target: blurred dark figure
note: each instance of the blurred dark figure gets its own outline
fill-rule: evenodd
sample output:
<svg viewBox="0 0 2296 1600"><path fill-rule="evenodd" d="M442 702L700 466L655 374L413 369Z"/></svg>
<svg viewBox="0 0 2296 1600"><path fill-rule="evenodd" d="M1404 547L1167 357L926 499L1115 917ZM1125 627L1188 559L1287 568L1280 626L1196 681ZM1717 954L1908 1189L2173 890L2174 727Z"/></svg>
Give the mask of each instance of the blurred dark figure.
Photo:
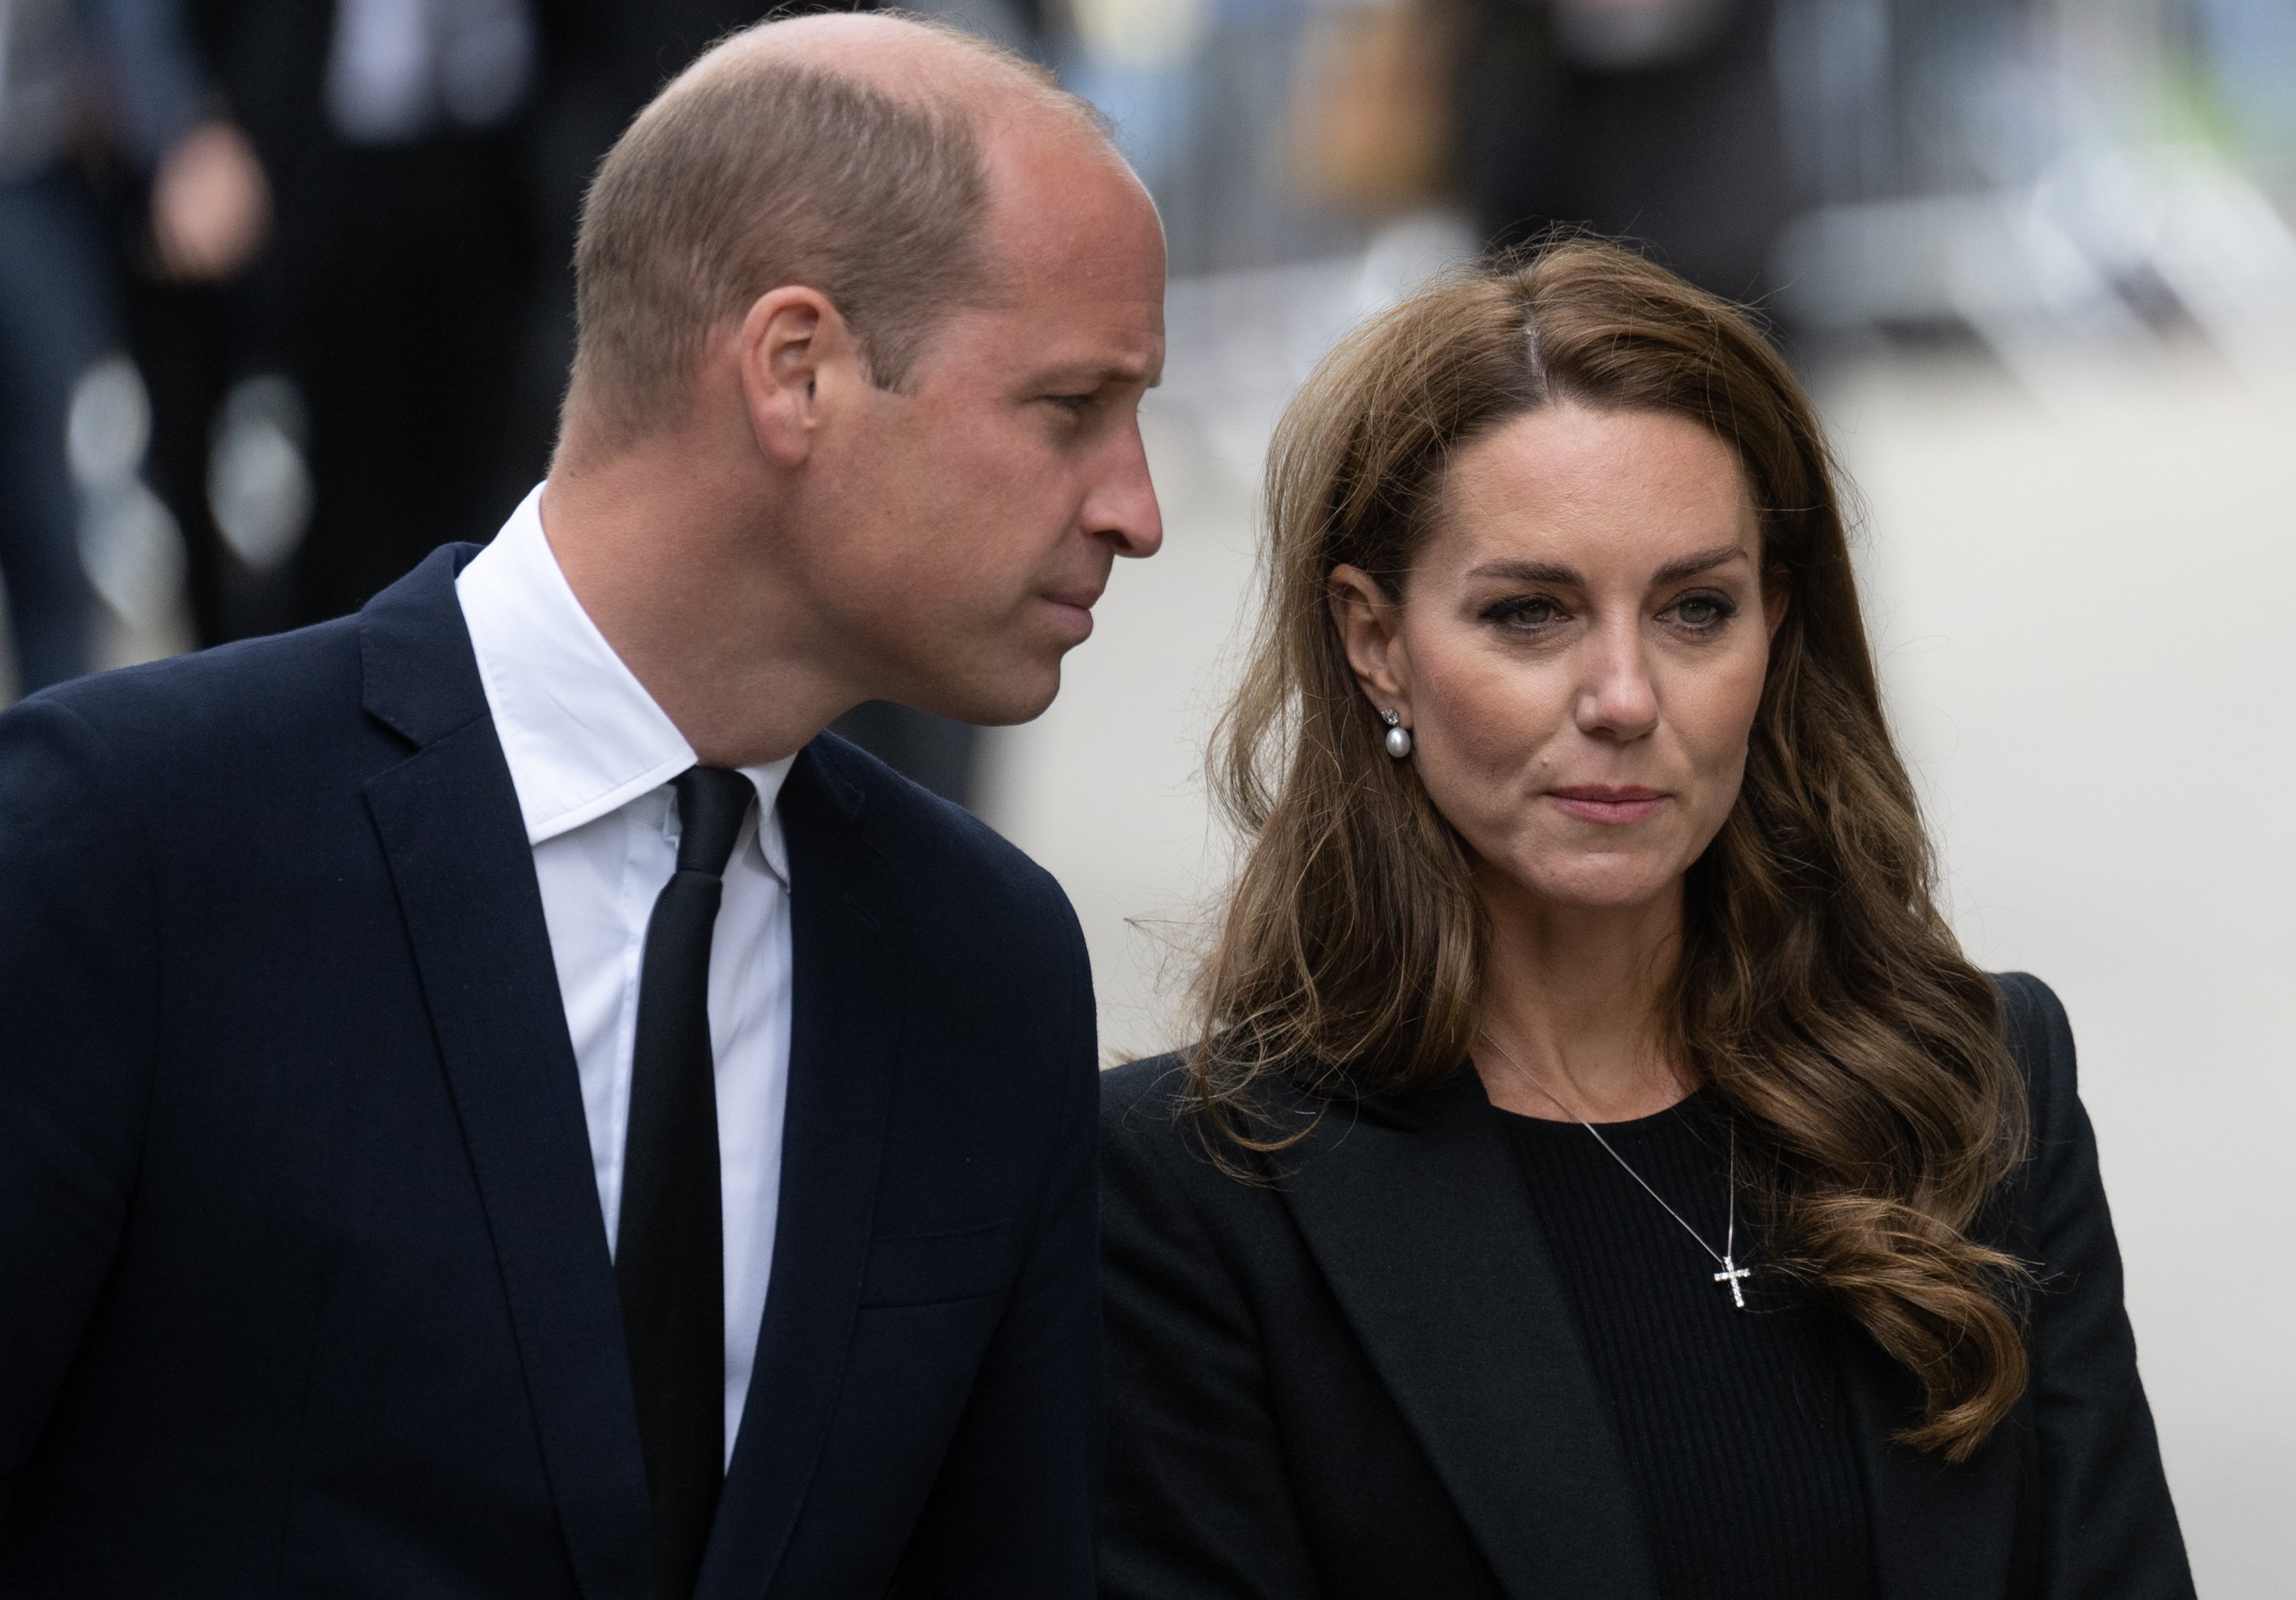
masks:
<svg viewBox="0 0 2296 1600"><path fill-rule="evenodd" d="M1504 246L1558 223L1646 242L1663 263L1703 288L1739 301L1758 301L1771 290L1769 255L1795 204L1773 59L1775 0L1472 0L1461 69L1460 178L1485 237Z"/></svg>
<svg viewBox="0 0 2296 1600"><path fill-rule="evenodd" d="M444 540L485 538L542 470L551 419L520 378L534 280L536 216L528 168L527 120L544 53L540 21L528 0L237 0L211 25L219 71L271 174L279 198L276 242L258 267L236 339L242 372L283 373L294 387L271 389L269 424L286 439L300 433L309 455L308 523L294 561L291 624L350 612Z"/></svg>
<svg viewBox="0 0 2296 1600"><path fill-rule="evenodd" d="M227 430L224 421L242 365L250 290L238 271L186 272L158 249L142 218L152 198L131 174L111 173L103 191L108 204L127 347L150 393L152 426L145 478L177 522L185 550L184 589L196 644L202 647L290 627L296 617L289 559L308 515L309 485L299 449L250 482L243 431ZM220 47L234 8L217 0L183 0L183 24L220 106L230 105ZM270 187L242 135L240 147L260 188L266 228ZM210 467L220 452L230 485L222 496L210 495ZM231 532L222 530L215 511L219 501ZM292 499L280 522L280 496ZM267 230L248 243L267 242Z"/></svg>
<svg viewBox="0 0 2296 1600"><path fill-rule="evenodd" d="M0 570L7 584L19 686L27 692L86 671L91 664L94 601L78 552L79 501L66 445L74 385L120 344L115 288L87 167L95 130L150 179L148 232L138 232L160 270L188 279L225 275L242 265L261 237L265 202L260 174L237 131L215 119L175 0L7 0L0 5Z"/></svg>

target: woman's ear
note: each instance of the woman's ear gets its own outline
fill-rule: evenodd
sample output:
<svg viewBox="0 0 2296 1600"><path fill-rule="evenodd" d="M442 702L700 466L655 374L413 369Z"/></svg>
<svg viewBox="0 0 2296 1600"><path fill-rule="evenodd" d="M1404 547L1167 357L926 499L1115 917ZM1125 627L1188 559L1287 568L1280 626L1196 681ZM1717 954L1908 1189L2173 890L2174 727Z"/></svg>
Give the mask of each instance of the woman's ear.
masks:
<svg viewBox="0 0 2296 1600"><path fill-rule="evenodd" d="M1406 727L1411 722L1409 652L1400 636L1400 604L1364 571L1349 565L1335 566L1326 580L1326 596L1332 620L1358 684L1376 710L1394 710Z"/></svg>

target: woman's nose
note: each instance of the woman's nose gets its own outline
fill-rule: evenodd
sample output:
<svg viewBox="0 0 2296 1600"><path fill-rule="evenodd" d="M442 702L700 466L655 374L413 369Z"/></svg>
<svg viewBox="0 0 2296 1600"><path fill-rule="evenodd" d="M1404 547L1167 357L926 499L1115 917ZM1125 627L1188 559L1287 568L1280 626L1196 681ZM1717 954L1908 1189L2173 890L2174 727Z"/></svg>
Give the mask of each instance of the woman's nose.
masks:
<svg viewBox="0 0 2296 1600"><path fill-rule="evenodd" d="M1657 699L1639 629L1631 619L1620 625L1601 627L1587 642L1587 669L1575 708L1577 726L1583 734L1625 742L1643 737L1655 726L1658 715Z"/></svg>

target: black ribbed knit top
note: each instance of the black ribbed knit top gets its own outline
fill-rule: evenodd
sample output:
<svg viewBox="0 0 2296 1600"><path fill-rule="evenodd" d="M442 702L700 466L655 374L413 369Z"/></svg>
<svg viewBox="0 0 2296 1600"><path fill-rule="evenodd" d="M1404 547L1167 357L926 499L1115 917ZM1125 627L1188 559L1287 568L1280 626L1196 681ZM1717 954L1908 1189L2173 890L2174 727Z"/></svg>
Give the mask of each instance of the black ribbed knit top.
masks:
<svg viewBox="0 0 2296 1600"><path fill-rule="evenodd" d="M1641 1504L1661 1595L1668 1600L1859 1600L1876 1595L1862 1482L1840 1392L1837 1362L1846 1325L1836 1316L1802 1303L1779 1278L1766 1276L1743 1210L1738 1218L1738 1262L1755 1266L1745 1311L1735 1309L1715 1261L1578 1124L1508 1115L1532 1202L1580 1329ZM1727 1128L1711 1091L1652 1118L1603 1126L1603 1136L1717 1251L1723 1249L1728 1215Z"/></svg>

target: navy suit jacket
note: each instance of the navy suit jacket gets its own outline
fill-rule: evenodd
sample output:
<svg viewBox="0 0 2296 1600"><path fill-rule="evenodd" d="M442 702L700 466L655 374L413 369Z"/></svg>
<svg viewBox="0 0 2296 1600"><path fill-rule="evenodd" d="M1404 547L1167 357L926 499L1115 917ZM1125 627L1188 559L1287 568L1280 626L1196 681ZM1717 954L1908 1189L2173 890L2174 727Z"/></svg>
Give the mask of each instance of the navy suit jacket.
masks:
<svg viewBox="0 0 2296 1600"><path fill-rule="evenodd" d="M0 716L0 1594L13 1596L551 1596L647 1600L646 1495L614 1281L532 858L452 587L470 546L444 548L353 619L52 690ZM780 800L790 859L796 980L779 1233L756 1366L699 1596L1081 1596L1090 1592L1101 1443L1095 1189L1095 1046L1087 964L1071 911L1050 877L972 819L825 734L797 760Z"/></svg>

